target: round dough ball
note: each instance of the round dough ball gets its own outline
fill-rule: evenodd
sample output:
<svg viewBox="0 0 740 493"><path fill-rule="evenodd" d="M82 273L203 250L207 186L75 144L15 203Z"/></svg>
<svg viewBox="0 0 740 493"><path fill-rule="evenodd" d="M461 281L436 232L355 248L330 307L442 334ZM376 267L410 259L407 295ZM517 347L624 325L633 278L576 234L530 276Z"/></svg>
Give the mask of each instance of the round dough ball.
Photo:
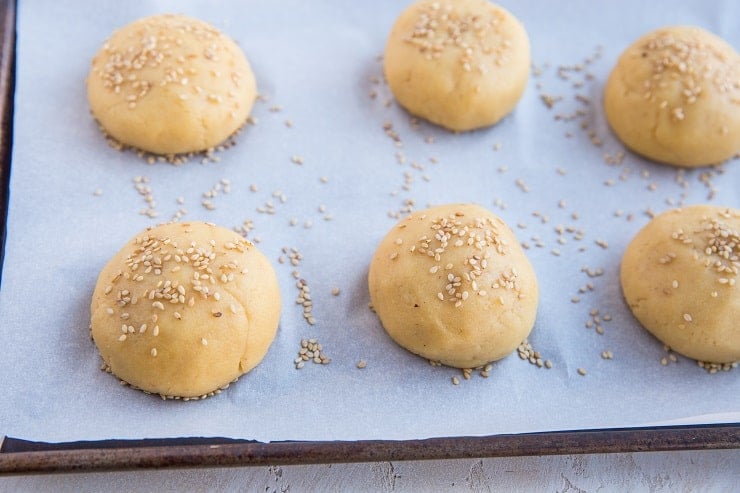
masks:
<svg viewBox="0 0 740 493"><path fill-rule="evenodd" d="M413 213L393 227L377 248L369 269L369 288L372 304L384 328L395 342L410 351L428 359L458 368L474 368L507 356L528 336L535 322L538 299L538 284L532 267L512 232L502 220L478 205L448 204Z"/></svg>
<svg viewBox="0 0 740 493"><path fill-rule="evenodd" d="M627 247L621 266L621 283L625 298L634 315L649 332L677 352L700 361L718 363L729 363L740 360L740 285L736 285L740 263L740 210L707 205L698 205L669 211L654 218L638 233Z"/></svg>
<svg viewBox="0 0 740 493"><path fill-rule="evenodd" d="M93 59L87 82L88 99L94 116L109 135L123 144L156 154L177 154L207 150L223 142L246 122L256 97L256 84L251 68L241 49L228 37L207 23L180 15L158 15L138 20L114 32Z"/></svg>
<svg viewBox="0 0 740 493"><path fill-rule="evenodd" d="M167 224L148 229L132 238L104 267L97 281L91 304L91 320L92 336L104 361L117 377L142 390L170 397L204 397L224 387L257 365L264 357L276 334L280 315L280 292L273 267L254 245L232 231L209 223L188 222Z"/></svg>
<svg viewBox="0 0 740 493"><path fill-rule="evenodd" d="M613 130L625 145L637 153L656 161L684 167L694 167L714 164L727 160L740 151L740 56L732 47L720 38L698 27L681 26L659 29L642 37L624 51L610 75L605 87L604 104L607 119Z"/></svg>
<svg viewBox="0 0 740 493"><path fill-rule="evenodd" d="M408 7L397 19L390 33L385 50L384 63L385 77L397 101L410 112L451 130L464 131L493 125L513 110L523 93L529 76L530 60L529 40L522 24L506 10L485 0L461 0L453 2L440 2L436 0L422 0Z"/></svg>

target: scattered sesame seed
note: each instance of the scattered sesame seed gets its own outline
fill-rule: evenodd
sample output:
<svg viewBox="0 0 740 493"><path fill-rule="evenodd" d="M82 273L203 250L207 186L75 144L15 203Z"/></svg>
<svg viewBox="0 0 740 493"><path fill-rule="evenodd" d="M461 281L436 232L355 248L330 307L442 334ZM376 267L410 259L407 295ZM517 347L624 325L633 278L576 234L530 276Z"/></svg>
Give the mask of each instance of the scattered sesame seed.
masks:
<svg viewBox="0 0 740 493"><path fill-rule="evenodd" d="M549 360L543 360L541 353L533 348L527 338L517 347L517 352L520 359L527 361L531 364L540 368L544 367L548 369L552 369L552 362Z"/></svg>
<svg viewBox="0 0 740 493"><path fill-rule="evenodd" d="M316 364L321 364L325 365L330 363L331 359L326 356L323 352L323 348L317 339L311 338L313 339L302 339L300 343L300 348L298 352L297 358L294 359L295 368L299 369L303 368L305 363L310 361Z"/></svg>

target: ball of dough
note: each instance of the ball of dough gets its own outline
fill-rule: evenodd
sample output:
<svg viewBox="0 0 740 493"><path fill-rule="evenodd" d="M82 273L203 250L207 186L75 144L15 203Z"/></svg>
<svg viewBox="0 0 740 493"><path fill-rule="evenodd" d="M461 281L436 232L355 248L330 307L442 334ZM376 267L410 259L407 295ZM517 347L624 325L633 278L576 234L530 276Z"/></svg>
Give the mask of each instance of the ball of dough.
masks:
<svg viewBox="0 0 740 493"><path fill-rule="evenodd" d="M621 266L621 283L625 298L634 315L649 332L677 352L700 361L718 363L729 363L740 360L740 285L736 285L740 263L740 210L706 205L698 205L669 211L654 218L637 234L627 247Z"/></svg>
<svg viewBox="0 0 740 493"><path fill-rule="evenodd" d="M728 159L740 151L740 57L734 49L720 38L700 28L684 26L659 29L642 37L624 51L610 75L605 87L604 104L607 119L612 129L625 145L637 153L656 161L684 167L695 167L718 163Z"/></svg>
<svg viewBox="0 0 740 493"><path fill-rule="evenodd" d="M453 2L440 2L436 0L422 0L410 6L399 16L391 30L385 50L384 63L385 77L397 101L410 112L451 130L464 131L493 125L513 110L523 93L529 76L530 60L530 45L525 29L514 16L502 8L485 0L461 0Z"/></svg>
<svg viewBox="0 0 740 493"><path fill-rule="evenodd" d="M228 37L207 23L180 15L158 15L138 20L114 32L93 59L87 82L88 98L92 113L108 134L121 143L156 154L177 154L207 150L221 143L242 126L248 117L256 96L256 84L251 68L241 49Z"/></svg>
<svg viewBox="0 0 740 493"><path fill-rule="evenodd" d="M529 334L534 324L538 302L538 284L532 267L512 232L502 220L487 210L477 205L449 204L414 213L396 224L379 245L369 268L369 288L372 304L384 328L395 342L410 351L433 361L460 368L474 368L502 358L512 352Z"/></svg>
<svg viewBox="0 0 740 493"><path fill-rule="evenodd" d="M202 397L223 388L258 364L265 355L276 334L280 315L280 293L276 276L271 264L254 245L228 229L201 222L163 224L149 229L133 237L105 266L99 276L91 302L91 320L92 336L104 361L117 377L144 391L172 397Z"/></svg>

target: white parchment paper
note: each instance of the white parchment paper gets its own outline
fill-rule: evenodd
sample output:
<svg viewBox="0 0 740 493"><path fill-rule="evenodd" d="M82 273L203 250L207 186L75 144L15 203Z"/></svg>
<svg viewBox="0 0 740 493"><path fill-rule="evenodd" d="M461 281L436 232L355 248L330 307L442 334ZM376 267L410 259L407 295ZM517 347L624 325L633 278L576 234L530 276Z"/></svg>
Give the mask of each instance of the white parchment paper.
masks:
<svg viewBox="0 0 740 493"><path fill-rule="evenodd" d="M645 32L672 23L704 26L740 48L740 5L733 1L501 1L527 26L537 70L515 112L491 129L456 135L424 123L413 124L408 114L391 102L378 59L390 27L407 2L192 1L104 2L90 0L19 2L17 81L8 231L0 297L3 354L0 360L0 434L46 441L147 437L222 436L262 440L403 439L681 423L739 422L740 382L738 370L711 375L683 356L663 367L664 348L635 322L621 298L617 270L625 245L648 220L647 209L660 213L672 205L708 202L740 207L740 164L735 159L720 168L682 172L644 160L626 151L609 131L601 107L603 84L620 51ZM209 220L229 228L253 221L249 236L275 264L281 284L284 307L278 336L262 364L218 397L198 402L164 401L120 385L116 378L99 370L100 359L88 336L89 301L99 270L129 237L151 224L169 220L181 206L188 210L182 219ZM541 284L541 304L530 342L554 368L540 369L513 355L493 365L489 378L463 379L459 370L434 366L394 345L368 307L367 265L378 242L396 221L388 213L448 202L476 202L495 211L511 225L528 250ZM84 83L92 56L114 29L145 15L179 11L209 21L237 40L252 63L261 93L269 99L254 106L257 124L246 129L218 163L148 164L133 153L110 149L89 114ZM332 363L296 370L292 363L302 337L318 337ZM298 305L293 269L310 284L317 325L308 326ZM159 215L155 220L139 213L147 205L132 180L146 176ZM229 179L232 189L213 198L214 211L201 206L202 196L222 179ZM296 247L304 258L297 267L277 263L283 247ZM585 327L596 308L602 318L603 336ZM389 122L403 145L399 147L383 128ZM542 102L543 93L556 101L551 109ZM259 213L271 201L275 214ZM611 361L599 357L605 349L614 353ZM567 229L558 243L557 225Z"/></svg>

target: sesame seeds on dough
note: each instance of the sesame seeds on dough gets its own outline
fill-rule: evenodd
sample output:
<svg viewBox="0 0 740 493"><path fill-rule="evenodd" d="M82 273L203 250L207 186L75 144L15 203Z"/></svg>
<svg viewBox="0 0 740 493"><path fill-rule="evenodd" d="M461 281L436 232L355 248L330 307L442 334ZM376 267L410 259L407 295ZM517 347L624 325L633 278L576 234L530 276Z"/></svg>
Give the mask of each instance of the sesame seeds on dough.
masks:
<svg viewBox="0 0 740 493"><path fill-rule="evenodd" d="M473 368L501 358L513 351L532 328L538 295L534 274L512 232L500 219L479 206L450 204L414 213L393 227L377 249L371 263L368 280L373 305L389 335L401 346L428 359L461 368Z"/></svg>
<svg viewBox="0 0 740 493"><path fill-rule="evenodd" d="M740 264L740 210L703 204L684 208L670 210L654 218L633 238L624 255L621 270L622 290L631 310L645 328L675 351L693 359L723 364L740 360L740 335L734 322L739 318L740 296L736 283Z"/></svg>
<svg viewBox="0 0 740 493"><path fill-rule="evenodd" d="M277 281L270 265L251 243L234 233L209 223L188 222L167 224L149 228L132 239L106 266L100 274L91 306L93 338L104 360L114 374L139 389L167 396L193 397L206 395L250 370L263 358L276 332L280 309L280 300Z"/></svg>
<svg viewBox="0 0 740 493"><path fill-rule="evenodd" d="M93 115L110 136L121 143L156 155L171 156L209 150L216 147L237 131L246 121L256 96L256 85L250 66L241 50L231 39L209 24L189 17L165 14L140 19L115 31L94 57L87 81L88 97Z"/></svg>
<svg viewBox="0 0 740 493"><path fill-rule="evenodd" d="M422 0L411 5L398 17L389 35L383 59L384 72L390 88L397 101L413 114L454 131L464 131L495 124L513 109L522 94L528 78L530 58L528 37L524 28L511 13L485 0L468 0L453 2Z"/></svg>
<svg viewBox="0 0 740 493"><path fill-rule="evenodd" d="M604 106L608 122L621 141L632 150L650 159L677 166L696 167L719 163L731 158L740 150L740 55L726 42L708 31L693 26L676 26L662 28L648 33L636 41L622 53L606 84L604 96Z"/></svg>

